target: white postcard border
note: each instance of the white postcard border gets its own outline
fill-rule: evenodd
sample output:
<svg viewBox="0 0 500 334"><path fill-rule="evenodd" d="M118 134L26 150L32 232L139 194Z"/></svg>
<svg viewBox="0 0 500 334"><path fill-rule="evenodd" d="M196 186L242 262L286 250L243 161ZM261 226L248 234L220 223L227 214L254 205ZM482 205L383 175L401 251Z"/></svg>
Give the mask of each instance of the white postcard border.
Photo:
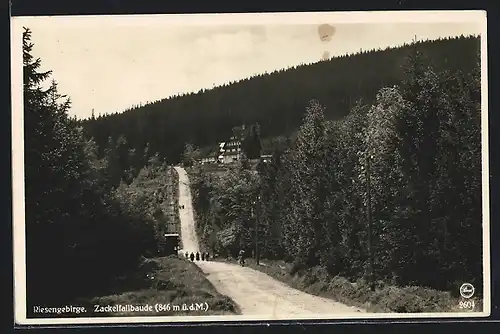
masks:
<svg viewBox="0 0 500 334"><path fill-rule="evenodd" d="M382 319L451 318L488 317L491 312L490 228L488 115L487 43L487 30L486 11L400 11L309 13L207 14L132 15L38 17L13 17L11 22L12 138L13 209L14 281L14 300L15 322L19 325L52 325L152 323L257 321L345 320ZM218 316L167 316L64 318L26 318L26 306L25 217L24 188L24 151L22 74L22 25L28 20L60 20L63 25L87 25L90 20L95 20L96 24L130 25L135 24L151 24L151 16L165 16L161 24L169 25L233 25L256 24L318 24L318 22L334 22L338 24L375 23L414 23L419 22L438 23L477 22L481 27L481 82L482 104L482 168L483 214L483 286L484 293L483 312L447 313L368 313L320 315L312 317L308 316L281 317L276 319L267 315L259 316L254 315Z"/></svg>

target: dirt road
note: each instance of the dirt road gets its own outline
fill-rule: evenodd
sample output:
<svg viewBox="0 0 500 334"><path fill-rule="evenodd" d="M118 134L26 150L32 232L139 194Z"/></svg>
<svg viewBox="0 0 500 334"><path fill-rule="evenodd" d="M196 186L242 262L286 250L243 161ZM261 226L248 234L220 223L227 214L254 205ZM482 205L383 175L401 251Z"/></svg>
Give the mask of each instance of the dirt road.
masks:
<svg viewBox="0 0 500 334"><path fill-rule="evenodd" d="M339 314L348 315L358 315L365 310L347 306L329 299L313 296L289 287L265 274L247 267L243 267L232 264L209 261L194 262L207 274L207 278L216 288L219 292L232 298L241 308L243 315L256 315L277 320L299 318L318 318L318 314L324 319L334 316L338 318ZM185 208L180 210L181 228L181 237L184 250L190 252L197 252L199 248L194 226L194 220L188 176L183 168L176 167L179 177L179 205Z"/></svg>

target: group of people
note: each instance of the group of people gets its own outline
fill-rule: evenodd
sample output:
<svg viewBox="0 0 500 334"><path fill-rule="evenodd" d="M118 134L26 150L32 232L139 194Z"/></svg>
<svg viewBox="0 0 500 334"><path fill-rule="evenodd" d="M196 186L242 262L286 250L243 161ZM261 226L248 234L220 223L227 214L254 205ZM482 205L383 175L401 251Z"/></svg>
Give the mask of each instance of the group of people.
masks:
<svg viewBox="0 0 500 334"><path fill-rule="evenodd" d="M207 252L202 252L201 254L198 252L196 252L196 254L192 252L190 254L187 252L186 251L185 256L186 258L191 260L192 261L197 260L195 261L200 261L200 257L201 259L201 261L209 261L209 253Z"/></svg>
<svg viewBox="0 0 500 334"><path fill-rule="evenodd" d="M185 252L185 258L192 261L209 261L211 255L207 252L199 252L193 253ZM240 265L244 266L245 264L245 252L244 250L240 250L238 254L238 261Z"/></svg>

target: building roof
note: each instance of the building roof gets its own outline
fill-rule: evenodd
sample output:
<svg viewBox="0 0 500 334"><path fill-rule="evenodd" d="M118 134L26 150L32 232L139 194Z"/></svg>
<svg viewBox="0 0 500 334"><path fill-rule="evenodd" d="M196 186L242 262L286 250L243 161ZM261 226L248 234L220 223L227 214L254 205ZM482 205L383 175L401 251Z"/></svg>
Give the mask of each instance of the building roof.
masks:
<svg viewBox="0 0 500 334"><path fill-rule="evenodd" d="M242 137L245 131L245 126L244 124L240 126L236 126L232 128L232 132L233 136L239 138L237 137Z"/></svg>

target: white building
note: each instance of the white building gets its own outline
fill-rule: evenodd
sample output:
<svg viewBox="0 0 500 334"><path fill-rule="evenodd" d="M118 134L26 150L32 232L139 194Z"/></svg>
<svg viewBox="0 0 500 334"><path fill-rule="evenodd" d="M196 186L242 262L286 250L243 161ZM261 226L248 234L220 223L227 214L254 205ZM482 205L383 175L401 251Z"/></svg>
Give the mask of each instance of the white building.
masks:
<svg viewBox="0 0 500 334"><path fill-rule="evenodd" d="M211 153L206 157L202 158L200 162L202 164L212 164L217 162L217 153Z"/></svg>
<svg viewBox="0 0 500 334"><path fill-rule="evenodd" d="M228 142L221 142L219 145L219 151L218 162L226 164L238 161L242 158L242 151L241 144L242 146L243 133L245 129L244 125L241 127L237 127L233 128L233 134Z"/></svg>
<svg viewBox="0 0 500 334"><path fill-rule="evenodd" d="M224 142L220 143L219 148L219 152L218 161L225 164L230 163L241 160L241 142L233 136L229 142Z"/></svg>

